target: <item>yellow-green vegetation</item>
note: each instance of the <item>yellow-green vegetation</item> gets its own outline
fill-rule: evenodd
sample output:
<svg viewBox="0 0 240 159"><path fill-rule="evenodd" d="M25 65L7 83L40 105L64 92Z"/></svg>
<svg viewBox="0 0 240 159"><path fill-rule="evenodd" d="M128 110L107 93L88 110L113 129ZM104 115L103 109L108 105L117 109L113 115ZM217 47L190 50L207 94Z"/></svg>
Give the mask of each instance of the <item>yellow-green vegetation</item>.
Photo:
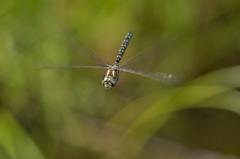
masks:
<svg viewBox="0 0 240 159"><path fill-rule="evenodd" d="M240 0L170 0L135 0L131 1L123 0L110 1L98 0L1 0L0 5L0 130L0 159L64 159L69 158L100 159L126 159L130 158L151 159L163 158L168 159L193 158L240 158L240 91ZM97 57L90 53L86 45L109 63L113 65L125 34L133 29L135 33L120 63L149 48L149 58L142 59L141 63L132 66L155 69L161 68L175 72L184 81L183 85L176 87L136 75L120 72L119 82L112 90L108 91L102 86L101 81L105 71L100 69L36 69L42 66L56 66L90 64L99 64ZM166 49L163 44L168 37L173 37L172 43L168 40Z"/></svg>

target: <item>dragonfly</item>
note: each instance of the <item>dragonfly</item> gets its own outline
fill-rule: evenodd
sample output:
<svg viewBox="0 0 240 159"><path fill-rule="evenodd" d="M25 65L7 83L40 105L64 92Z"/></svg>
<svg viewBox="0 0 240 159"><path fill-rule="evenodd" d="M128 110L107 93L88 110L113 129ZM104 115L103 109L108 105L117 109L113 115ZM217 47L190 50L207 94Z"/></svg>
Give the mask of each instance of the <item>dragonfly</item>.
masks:
<svg viewBox="0 0 240 159"><path fill-rule="evenodd" d="M89 49L88 52L91 52L93 56L97 57L99 59L98 60L102 61L102 64L86 65L81 65L59 66L48 66L40 67L40 69L74 69L91 68L102 69L106 69L106 72L101 82L104 87L108 90L112 90L113 86L114 88L119 80L119 76L120 72L125 72L134 74L145 77L162 82L173 85L177 85L179 84L179 80L177 76L171 73L164 72L158 71L154 71L150 72L135 68L134 66L136 62L140 63L135 65L144 65L141 61L145 59L145 63L148 62L152 63L146 59L150 57L147 54L151 49L137 55L120 64L120 62L123 56L126 51L128 45L133 36L134 32L135 31L129 31L125 37L119 50L115 61L112 65L108 63L99 56L96 53ZM141 59L140 61L138 60Z"/></svg>

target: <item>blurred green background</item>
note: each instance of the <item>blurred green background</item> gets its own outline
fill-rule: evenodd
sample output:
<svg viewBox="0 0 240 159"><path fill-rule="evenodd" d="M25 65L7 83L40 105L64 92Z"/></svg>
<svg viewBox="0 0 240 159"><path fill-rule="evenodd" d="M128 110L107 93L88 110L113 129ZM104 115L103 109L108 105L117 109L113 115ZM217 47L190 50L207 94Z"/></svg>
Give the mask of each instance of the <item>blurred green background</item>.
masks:
<svg viewBox="0 0 240 159"><path fill-rule="evenodd" d="M132 1L88 0L0 0L0 153L0 159L33 159L54 158L58 159L73 158L95 159L136 158L165 158L169 159L192 158L240 158L240 26L240 0L171 0L138 0ZM123 39L129 30L134 30L135 34L124 56L123 61L149 48L154 44L172 35L178 37L166 50L158 50L154 53L149 52L149 58L155 53L166 51L164 57L152 58L158 63L165 63L167 67L175 69L181 67L181 75L185 77L185 83L180 87L175 87L150 79L121 72L119 82L116 87L109 91L100 84L105 70L86 69L74 70L36 70L40 66L91 63L98 62L93 58L91 62L78 57L90 58L94 55L80 53L88 53L86 45L110 63L114 61ZM146 67L153 61L142 59L142 68Z"/></svg>

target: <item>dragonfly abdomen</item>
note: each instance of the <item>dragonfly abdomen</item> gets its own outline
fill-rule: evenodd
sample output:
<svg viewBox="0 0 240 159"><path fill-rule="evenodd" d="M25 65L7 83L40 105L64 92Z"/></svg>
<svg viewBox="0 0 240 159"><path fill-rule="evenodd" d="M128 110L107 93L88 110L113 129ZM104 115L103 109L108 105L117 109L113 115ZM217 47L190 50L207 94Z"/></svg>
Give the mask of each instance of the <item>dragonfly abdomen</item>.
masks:
<svg viewBox="0 0 240 159"><path fill-rule="evenodd" d="M120 49L119 50L115 64L116 63L118 65L127 47L130 41L132 36L133 36L134 31L130 31L126 36L122 44Z"/></svg>

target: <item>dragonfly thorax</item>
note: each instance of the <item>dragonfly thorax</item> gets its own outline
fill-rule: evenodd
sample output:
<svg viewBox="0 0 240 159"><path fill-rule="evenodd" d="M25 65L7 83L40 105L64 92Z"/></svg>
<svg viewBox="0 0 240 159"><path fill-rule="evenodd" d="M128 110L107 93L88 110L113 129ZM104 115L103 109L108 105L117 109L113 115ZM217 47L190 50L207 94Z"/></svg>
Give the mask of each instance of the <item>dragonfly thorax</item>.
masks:
<svg viewBox="0 0 240 159"><path fill-rule="evenodd" d="M105 88L109 90L110 88L111 90L113 86L114 87L118 81L119 77L119 74L118 65L114 65L116 64L112 65L109 65L108 70L107 69L106 74L103 78L102 83Z"/></svg>

